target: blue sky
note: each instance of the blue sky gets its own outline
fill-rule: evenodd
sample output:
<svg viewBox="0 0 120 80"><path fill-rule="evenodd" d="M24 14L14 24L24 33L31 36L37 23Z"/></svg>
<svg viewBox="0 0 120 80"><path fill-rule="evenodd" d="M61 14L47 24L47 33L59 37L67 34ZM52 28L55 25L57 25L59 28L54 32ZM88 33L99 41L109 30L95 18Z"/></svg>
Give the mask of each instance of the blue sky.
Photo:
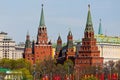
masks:
<svg viewBox="0 0 120 80"><path fill-rule="evenodd" d="M120 0L0 0L0 31L3 31L8 33L10 37L18 43L19 42L25 42L25 39L27 31L29 31L31 37L31 41L32 39L36 39L38 26L39 25L41 9L41 5L43 2L44 6L45 22L46 23L49 39L52 39L52 42L56 42L59 32L62 38L63 42L64 42L68 41L66 40L69 29L70 28L73 34L75 40L81 39L83 36L84 30L86 23L88 7L88 4L92 5L91 6L92 22L93 20L94 30L97 35L97 33L99 24L99 20L101 17L102 21L102 25L103 33L110 36L120 36L120 4L119 6Z"/></svg>

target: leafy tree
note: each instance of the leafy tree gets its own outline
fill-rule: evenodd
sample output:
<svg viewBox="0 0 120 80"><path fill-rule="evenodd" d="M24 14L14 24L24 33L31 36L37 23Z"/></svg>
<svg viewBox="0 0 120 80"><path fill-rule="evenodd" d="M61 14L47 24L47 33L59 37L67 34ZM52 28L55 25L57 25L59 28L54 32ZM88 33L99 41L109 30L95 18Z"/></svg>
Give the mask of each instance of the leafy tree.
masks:
<svg viewBox="0 0 120 80"><path fill-rule="evenodd" d="M0 62L0 66L4 68L7 68L13 70L24 68L31 70L31 67L29 66L31 66L29 62L28 62L23 59L13 60L14 59L9 59L3 58L5 59L1 59Z"/></svg>
<svg viewBox="0 0 120 80"><path fill-rule="evenodd" d="M34 70L31 72L34 72L38 75L35 77L39 77L38 78L46 74L50 76L51 78L52 76L55 72L56 67L56 63L55 60L50 57L49 58L42 60L44 61L38 62L34 65L32 70Z"/></svg>
<svg viewBox="0 0 120 80"><path fill-rule="evenodd" d="M4 72L0 72L0 80L4 80L5 74Z"/></svg>
<svg viewBox="0 0 120 80"><path fill-rule="evenodd" d="M9 59L3 58L5 59L0 60L0 66L2 67L11 69L12 67L12 61Z"/></svg>
<svg viewBox="0 0 120 80"><path fill-rule="evenodd" d="M50 80L53 79L51 77L55 75L60 75L62 78L64 80L64 76L68 73L68 70L71 75L73 72L73 66L74 66L72 61L70 60L65 61L64 64L65 65L59 64L57 64L55 60L50 57L49 58L42 60L44 61L38 62L34 65L34 66L32 70L34 70L32 72L36 71L35 72L35 73L40 75L36 76L36 77L40 78L39 77L44 75L47 74L50 78Z"/></svg>
<svg viewBox="0 0 120 80"><path fill-rule="evenodd" d="M67 73L67 72L62 64L57 64L56 69L55 68L56 73L54 74L59 74L61 76L62 80L64 80L64 78Z"/></svg>
<svg viewBox="0 0 120 80"><path fill-rule="evenodd" d="M31 72L31 67L30 63L24 60L25 59L20 59L16 60L8 59L5 58L0 60L0 65L2 68L6 68L11 70L12 71L17 71L21 70L24 76L23 75L24 80L28 80L29 77L29 80L33 79L32 78L32 76L30 72Z"/></svg>
<svg viewBox="0 0 120 80"><path fill-rule="evenodd" d="M95 77L93 76L87 76L89 77L84 77L80 80L99 80Z"/></svg>
<svg viewBox="0 0 120 80"><path fill-rule="evenodd" d="M73 62L69 59L64 62L64 67L67 73L69 74L73 74L74 70L74 66Z"/></svg>
<svg viewBox="0 0 120 80"><path fill-rule="evenodd" d="M33 80L33 76L31 75L29 70L25 68L21 68L23 69L19 69L18 71L22 71L23 79L24 80Z"/></svg>
<svg viewBox="0 0 120 80"><path fill-rule="evenodd" d="M117 74L118 72L118 76L120 80L120 61L119 59L116 63L115 68Z"/></svg>

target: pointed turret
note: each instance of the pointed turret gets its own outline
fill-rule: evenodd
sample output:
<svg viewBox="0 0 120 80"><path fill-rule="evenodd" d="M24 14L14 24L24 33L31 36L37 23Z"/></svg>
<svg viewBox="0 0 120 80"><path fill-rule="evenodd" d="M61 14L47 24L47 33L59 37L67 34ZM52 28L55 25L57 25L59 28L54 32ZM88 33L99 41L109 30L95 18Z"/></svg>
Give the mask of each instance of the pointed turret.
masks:
<svg viewBox="0 0 120 80"><path fill-rule="evenodd" d="M71 29L68 34L68 36L72 36L72 34Z"/></svg>
<svg viewBox="0 0 120 80"><path fill-rule="evenodd" d="M38 28L37 41L36 43L39 44L48 44L48 42L47 29L45 23L44 16L43 7L43 3L42 5L41 16L39 26Z"/></svg>
<svg viewBox="0 0 120 80"><path fill-rule="evenodd" d="M79 49L77 58L75 60L75 66L78 67L78 70L83 71L86 69L84 68L89 68L89 67L98 65L101 69L103 65L103 57L100 56L100 52L96 43L97 43L96 38L94 38L94 33L92 21L91 16L90 9L90 5L88 5L89 10L88 8L88 14L87 19L86 26L84 34L84 38L82 38L82 44L81 44Z"/></svg>
<svg viewBox="0 0 120 80"><path fill-rule="evenodd" d="M61 37L59 33L58 40L62 41L61 40Z"/></svg>
<svg viewBox="0 0 120 80"><path fill-rule="evenodd" d="M67 47L69 48L73 47L73 38L71 30L69 30L67 38Z"/></svg>
<svg viewBox="0 0 120 80"><path fill-rule="evenodd" d="M29 32L27 32L25 45L25 48L31 48L31 43L30 39Z"/></svg>
<svg viewBox="0 0 120 80"><path fill-rule="evenodd" d="M57 41L57 44L55 54L55 58L59 58L58 57L62 48L62 40L59 34Z"/></svg>
<svg viewBox="0 0 120 80"><path fill-rule="evenodd" d="M59 34L57 41L57 47L62 48L62 40L60 35Z"/></svg>
<svg viewBox="0 0 120 80"><path fill-rule="evenodd" d="M99 28L98 33L98 34L102 35L103 34L102 31L101 20L100 18Z"/></svg>
<svg viewBox="0 0 120 80"><path fill-rule="evenodd" d="M91 14L90 9L90 5L88 5L88 12L86 25L85 32L94 32L93 27Z"/></svg>
<svg viewBox="0 0 120 80"><path fill-rule="evenodd" d="M43 7L43 3L42 6L41 15L39 27L44 26L45 26L44 14Z"/></svg>

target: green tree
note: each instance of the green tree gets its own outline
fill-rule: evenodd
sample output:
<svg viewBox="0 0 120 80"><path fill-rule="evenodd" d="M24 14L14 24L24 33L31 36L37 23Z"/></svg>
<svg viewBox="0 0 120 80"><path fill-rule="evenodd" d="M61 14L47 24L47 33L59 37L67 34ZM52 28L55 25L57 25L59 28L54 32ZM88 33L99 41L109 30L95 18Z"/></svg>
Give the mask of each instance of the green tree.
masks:
<svg viewBox="0 0 120 80"><path fill-rule="evenodd" d="M56 61L50 57L49 58L42 60L44 61L38 62L34 65L32 70L34 70L32 72L36 71L34 72L38 74L38 76L35 76L39 78L40 77L44 75L45 74L49 75L51 78L53 74L54 75L56 67Z"/></svg>
<svg viewBox="0 0 120 80"><path fill-rule="evenodd" d="M120 78L120 60L118 60L115 65L116 74L117 72L118 74L119 80Z"/></svg>
<svg viewBox="0 0 120 80"><path fill-rule="evenodd" d="M3 58L5 59L1 59L0 62L0 66L4 68L7 68L12 69L12 65L13 67L12 63L15 61L9 59Z"/></svg>
<svg viewBox="0 0 120 80"><path fill-rule="evenodd" d="M73 62L69 59L65 61L64 64L65 71L69 74L73 74L74 70L74 66Z"/></svg>
<svg viewBox="0 0 120 80"><path fill-rule="evenodd" d="M88 76L90 77L84 77L80 80L99 80L97 78L93 76Z"/></svg>
<svg viewBox="0 0 120 80"><path fill-rule="evenodd" d="M4 58L5 59L1 59L0 62L0 66L4 68L7 68L13 70L24 68L31 70L31 66L29 62L28 62L23 59L18 59L16 60Z"/></svg>
<svg viewBox="0 0 120 80"><path fill-rule="evenodd" d="M23 80L33 80L33 77L28 69L24 68L20 69L17 71L21 71L23 76Z"/></svg>
<svg viewBox="0 0 120 80"><path fill-rule="evenodd" d="M31 80L32 79L32 75L30 74L32 74L31 70L31 66L29 62L24 59L20 59L16 60L8 59L5 58L0 60L0 65L2 68L6 68L11 70L12 71L19 71L17 72L22 71L24 80Z"/></svg>

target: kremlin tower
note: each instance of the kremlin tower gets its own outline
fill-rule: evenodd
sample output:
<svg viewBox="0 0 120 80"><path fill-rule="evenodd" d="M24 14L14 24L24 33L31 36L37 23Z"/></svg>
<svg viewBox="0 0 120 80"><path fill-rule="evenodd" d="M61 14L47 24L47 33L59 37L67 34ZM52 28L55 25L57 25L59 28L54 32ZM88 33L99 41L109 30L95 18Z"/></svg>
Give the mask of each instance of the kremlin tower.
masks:
<svg viewBox="0 0 120 80"><path fill-rule="evenodd" d="M66 58L69 59L74 60L75 56L75 53L73 45L73 36L71 31L68 32L67 41L67 45Z"/></svg>
<svg viewBox="0 0 120 80"><path fill-rule="evenodd" d="M62 40L60 35L59 35L57 40L57 44L55 54L56 52L55 56L56 60L59 56L60 51L61 53L62 47Z"/></svg>
<svg viewBox="0 0 120 80"><path fill-rule="evenodd" d="M60 35L59 36L57 42L56 50L55 55L55 59L56 59L58 63L64 63L64 61L69 59L73 61L74 64L75 56L75 51L73 43L73 36L71 31L69 31L67 37L67 44L62 47L62 41Z"/></svg>
<svg viewBox="0 0 120 80"><path fill-rule="evenodd" d="M82 69L86 67L93 66L97 66L95 65L99 66L102 66L103 64L103 57L100 57L100 51L98 50L98 46L96 44L96 39L94 37L94 32L92 20L91 15L90 9L90 5L88 5L88 14L87 18L86 27L84 33L84 38L82 39L82 43L80 48L78 54L77 58L75 60L75 64L76 68Z"/></svg>
<svg viewBox="0 0 120 80"><path fill-rule="evenodd" d="M43 4L42 5L41 16L39 25L38 30L37 37L37 41L36 42L34 41L31 43L29 34L27 34L26 39L25 48L24 55L25 59L29 61L33 64L37 62L38 61L39 61L49 58L47 57L52 57L52 45L50 41L48 42L47 27L46 28L44 17Z"/></svg>

